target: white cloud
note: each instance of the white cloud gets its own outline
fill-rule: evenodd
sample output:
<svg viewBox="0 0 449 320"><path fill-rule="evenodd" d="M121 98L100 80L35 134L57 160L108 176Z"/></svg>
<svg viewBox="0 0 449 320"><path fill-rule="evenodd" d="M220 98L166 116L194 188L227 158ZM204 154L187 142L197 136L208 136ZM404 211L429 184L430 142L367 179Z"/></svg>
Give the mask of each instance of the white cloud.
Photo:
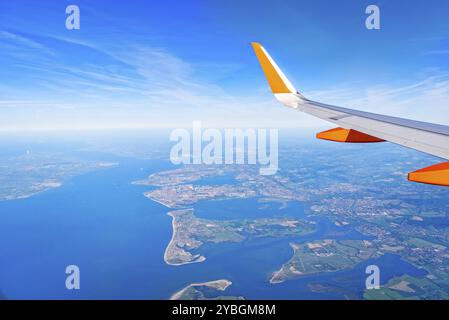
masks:
<svg viewBox="0 0 449 320"><path fill-rule="evenodd" d="M449 124L449 73L440 71L433 71L432 74L427 74L425 77L418 81L401 85L376 85L366 88L353 88L350 86L342 86L328 90L309 91L310 98L324 102L372 112L413 119L444 124Z"/></svg>
<svg viewBox="0 0 449 320"><path fill-rule="evenodd" d="M123 43L111 48L105 48L82 41L58 37L51 39L89 51L99 59L104 59L100 65L88 60L72 64L64 59L46 59L48 54L63 54L30 39L3 31L0 35L16 43L34 48L33 53L20 58L21 68L36 74L39 81L33 84L33 88L3 84L0 96L0 127L4 130L72 128L151 127L190 126L193 120L202 120L206 126L224 127L229 126L278 127L313 127L324 126L325 122L280 106L268 91L268 86L247 96L238 96L226 91L212 79L194 76L201 73L197 65L193 65L161 48L157 48ZM365 88L343 84L333 88L321 88L303 93L308 97L323 102L375 112L440 123L449 123L449 73L435 69L423 74L420 80L399 85L376 84Z"/></svg>

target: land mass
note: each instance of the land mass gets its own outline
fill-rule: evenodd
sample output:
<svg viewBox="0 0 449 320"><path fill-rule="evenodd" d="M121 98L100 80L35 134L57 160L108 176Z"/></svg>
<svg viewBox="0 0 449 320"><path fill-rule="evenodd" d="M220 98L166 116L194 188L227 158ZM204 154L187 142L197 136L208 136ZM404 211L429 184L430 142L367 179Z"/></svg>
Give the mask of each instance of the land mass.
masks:
<svg viewBox="0 0 449 320"><path fill-rule="evenodd" d="M292 259L284 263L271 277L271 283L277 283L305 275L349 269L369 257L376 258L384 254L394 254L418 269L424 269L428 275L420 278L407 275L411 278L379 290L387 292L381 297L400 298L412 296L416 298L443 297L449 285L449 234L447 190L443 188L436 188L410 184L403 178L411 167L422 167L422 159L412 155L405 150L394 150L394 159L387 166L383 157L372 157L367 161L352 161L359 158L359 150L343 154L318 151L303 148L293 152L288 148L288 157L281 171L274 176L260 176L256 170L248 166L186 166L179 169L157 173L138 183L157 187L145 193L148 198L161 203L172 209L190 208L199 201L215 199L249 198L253 197L281 203L284 208L291 201L301 202L304 208L306 222L315 220L313 216L331 222L323 235L309 246L300 239L293 240L296 247ZM221 242L208 234L208 230L195 228L209 222L224 230L220 236L223 241L238 241L256 235L281 237L288 234L288 228L268 228L255 234L245 225L248 221L221 221L199 219L200 224L194 227L178 225L180 232L172 240L172 251L188 258L175 259L175 263L183 264L204 259L196 250L205 242ZM338 290L344 283L331 288L314 283L313 290ZM345 242L349 234L356 234L360 240L351 244ZM360 298L362 294L348 291L345 295ZM365 175L374 167L383 168L372 175ZM372 298L376 294L371 290L363 297ZM329 162L330 156L335 156L338 161ZM414 285L419 280L424 281L421 286ZM193 221L186 218L185 223L189 224ZM176 245L178 239L185 239L179 242L180 246ZM333 242L326 245L326 239Z"/></svg>
<svg viewBox="0 0 449 320"><path fill-rule="evenodd" d="M179 209L188 207L193 205L199 201L217 199L242 199L254 197L264 197L269 198L275 201L302 201L306 199L306 193L301 192L285 177L281 177L275 176L271 177L259 175L257 170L248 166L198 166L186 166L182 168L153 174L146 179L135 181L132 184L159 187L153 190L145 192L144 195L150 199L159 203L171 209ZM206 178L223 176L224 175L230 175L234 177L233 183L209 184L201 184L200 180Z"/></svg>
<svg viewBox="0 0 449 320"><path fill-rule="evenodd" d="M112 167L118 164L114 162L109 162L85 160L57 153L35 153L27 151L27 153L19 156L11 157L0 157L0 201L28 198L39 193L62 186L65 181L72 177L100 169Z"/></svg>
<svg viewBox="0 0 449 320"><path fill-rule="evenodd" d="M376 249L369 241L359 240L343 240L339 241L333 240L324 240L320 241L316 241L303 244L291 243L290 245L293 250L293 257L277 271L274 272L269 282L273 284L279 283L305 275L326 272L333 272L355 266L358 263L372 257L376 256Z"/></svg>
<svg viewBox="0 0 449 320"><path fill-rule="evenodd" d="M301 236L315 232L316 228L314 223L297 219L285 218L264 218L252 220L214 220L197 218L194 214L194 209L175 210L168 213L172 218L173 235L165 251L164 260L167 264L177 266L190 263L203 262L206 258L199 254L195 254L190 252L199 248L206 242L216 243L229 242L240 242L251 237L272 237Z"/></svg>
<svg viewBox="0 0 449 320"><path fill-rule="evenodd" d="M404 276L394 278L377 290L365 290L364 298L368 300L393 300L397 299L406 300L416 300L420 299L435 300L445 300L449 299L449 295L443 287L434 281L433 277L429 275L423 278L419 278L407 275L402 275Z"/></svg>
<svg viewBox="0 0 449 320"><path fill-rule="evenodd" d="M221 295L213 297L209 297L205 295L210 295L210 291L225 291L232 283L231 281L223 279L224 280L217 280L208 282L200 283L193 283L189 285L181 290L173 294L170 298L170 300L223 300L221 299L230 300L243 300L243 297L227 296L223 296Z"/></svg>

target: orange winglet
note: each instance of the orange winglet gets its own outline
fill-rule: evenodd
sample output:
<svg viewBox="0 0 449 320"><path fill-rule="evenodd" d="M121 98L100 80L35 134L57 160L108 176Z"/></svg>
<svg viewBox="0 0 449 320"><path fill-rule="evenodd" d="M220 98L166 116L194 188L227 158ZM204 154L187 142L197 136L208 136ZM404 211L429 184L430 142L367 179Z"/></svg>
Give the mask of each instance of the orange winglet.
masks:
<svg viewBox="0 0 449 320"><path fill-rule="evenodd" d="M337 142L354 143L367 143L384 142L385 140L380 139L376 137L351 129L346 129L340 127L321 132L315 136L319 139L328 140Z"/></svg>
<svg viewBox="0 0 449 320"><path fill-rule="evenodd" d="M408 174L408 180L421 183L436 185L445 186L449 186L449 162L444 162L446 163L442 163L434 165L415 171Z"/></svg>
<svg viewBox="0 0 449 320"><path fill-rule="evenodd" d="M262 46L262 45L256 42L253 42L252 45L256 55L263 70L273 93L275 94L286 93L296 93L296 91L288 80L276 64Z"/></svg>

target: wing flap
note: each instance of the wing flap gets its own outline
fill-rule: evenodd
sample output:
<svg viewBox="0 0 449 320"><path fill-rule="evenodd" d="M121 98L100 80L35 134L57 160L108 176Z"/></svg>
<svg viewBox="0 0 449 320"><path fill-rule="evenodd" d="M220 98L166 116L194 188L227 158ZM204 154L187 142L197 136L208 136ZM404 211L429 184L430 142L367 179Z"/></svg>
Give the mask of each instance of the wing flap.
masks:
<svg viewBox="0 0 449 320"><path fill-rule="evenodd" d="M437 125L438 130L432 131L432 125L428 124L425 131L421 128L415 128L412 119L410 124L404 121L400 124L396 123L398 118L394 117L382 116L382 119L372 119L375 114L358 111L354 114L351 109L344 109L348 112L338 112L333 107L307 100L307 102L298 101L298 109L304 112L336 124L344 128L359 131L371 136L407 147L411 148L449 160L449 135L443 134L441 130L443 126Z"/></svg>
<svg viewBox="0 0 449 320"><path fill-rule="evenodd" d="M428 167L409 173L408 180L421 183L437 185L444 186L449 186L449 162L445 162Z"/></svg>
<svg viewBox="0 0 449 320"><path fill-rule="evenodd" d="M336 142L353 143L371 143L384 142L385 140L380 139L352 129L346 129L340 127L328 130L319 133L315 136L319 139L327 140Z"/></svg>

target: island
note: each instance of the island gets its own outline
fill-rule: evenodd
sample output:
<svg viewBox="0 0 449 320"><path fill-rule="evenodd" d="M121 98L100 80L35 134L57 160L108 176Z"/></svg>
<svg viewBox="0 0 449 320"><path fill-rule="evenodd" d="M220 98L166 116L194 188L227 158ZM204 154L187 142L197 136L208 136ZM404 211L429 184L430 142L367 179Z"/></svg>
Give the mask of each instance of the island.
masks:
<svg viewBox="0 0 449 320"><path fill-rule="evenodd" d="M305 275L326 272L332 272L353 267L360 262L376 256L376 249L369 241L359 240L343 240L339 241L333 240L322 240L303 244L291 243L290 245L293 250L293 257L277 271L273 273L269 283L276 284Z"/></svg>
<svg viewBox="0 0 449 320"><path fill-rule="evenodd" d="M170 300L242 300L245 298L238 296L225 296L221 295L212 297L210 297L211 291L214 292L220 291L222 292L226 290L232 283L231 281L225 279L221 280L217 280L208 282L200 283L195 283L191 284L177 292L173 294L170 298Z"/></svg>

